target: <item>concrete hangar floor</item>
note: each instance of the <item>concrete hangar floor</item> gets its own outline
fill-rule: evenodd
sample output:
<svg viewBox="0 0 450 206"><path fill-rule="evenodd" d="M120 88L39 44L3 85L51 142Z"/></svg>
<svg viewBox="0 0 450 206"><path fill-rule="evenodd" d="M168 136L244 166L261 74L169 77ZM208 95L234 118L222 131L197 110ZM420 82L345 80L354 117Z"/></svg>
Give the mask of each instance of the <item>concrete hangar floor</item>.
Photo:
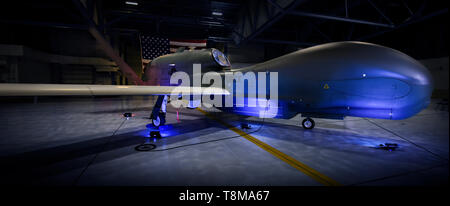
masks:
<svg viewBox="0 0 450 206"><path fill-rule="evenodd" d="M162 139L149 139L157 148L144 152L134 150L149 135L146 126L151 122L148 118L156 97L98 97L92 98L68 98L39 100L36 105L31 101L25 103L3 102L0 108L0 149L1 161L0 182L4 185L151 185L286 185L311 186L309 185L448 185L449 129L448 109L442 110L434 99L428 108L411 118L396 121L348 117L343 120L316 119L316 127L312 130L304 130L300 125L300 115L289 120L277 119L242 118L235 115L218 112L210 109L208 117L200 110L180 109L178 121L176 109L169 106L167 114L167 128L161 131ZM376 148L385 143L397 144L398 148L392 151ZM253 128L244 130L239 127L241 120L246 120ZM133 112L134 117L127 119L122 116L123 112Z"/></svg>

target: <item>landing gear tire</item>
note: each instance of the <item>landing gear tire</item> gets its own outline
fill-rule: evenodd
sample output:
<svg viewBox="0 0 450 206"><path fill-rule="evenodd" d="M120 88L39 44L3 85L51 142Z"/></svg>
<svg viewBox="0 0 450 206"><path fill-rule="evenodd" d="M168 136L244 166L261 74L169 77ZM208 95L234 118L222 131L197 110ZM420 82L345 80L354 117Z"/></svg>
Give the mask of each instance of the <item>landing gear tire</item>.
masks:
<svg viewBox="0 0 450 206"><path fill-rule="evenodd" d="M161 126L165 124L165 114L161 112L155 117L157 118L152 118L152 125L156 127L157 127Z"/></svg>
<svg viewBox="0 0 450 206"><path fill-rule="evenodd" d="M307 118L303 120L302 123L302 127L305 129L313 129L315 125L315 124L314 120L310 118Z"/></svg>
<svg viewBox="0 0 450 206"><path fill-rule="evenodd" d="M161 120L159 116L159 114L156 118L152 119L152 125L156 127L159 127L161 124Z"/></svg>

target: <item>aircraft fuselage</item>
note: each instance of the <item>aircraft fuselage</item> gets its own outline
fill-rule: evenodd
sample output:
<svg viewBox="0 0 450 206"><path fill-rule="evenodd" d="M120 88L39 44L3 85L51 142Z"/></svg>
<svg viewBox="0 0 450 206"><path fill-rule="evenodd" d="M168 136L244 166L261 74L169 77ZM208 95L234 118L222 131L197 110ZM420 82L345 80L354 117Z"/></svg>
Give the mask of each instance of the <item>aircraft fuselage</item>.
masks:
<svg viewBox="0 0 450 206"><path fill-rule="evenodd" d="M410 117L427 107L430 101L433 84L429 71L421 64L409 56L393 49L373 44L361 42L335 42L312 47L294 52L271 60L244 68L227 70L215 69L214 65L207 62L208 58L202 56L203 60L187 53L192 59L188 61L180 54L176 57L156 59L152 67L158 67L161 75L168 70L165 65L174 64L178 66L176 71L184 71L192 74L192 64L205 62L201 72L213 71L222 72L244 72L278 72L278 103L279 109L277 118L290 118L299 113L308 117L342 118L346 116L364 117L386 119L402 119ZM259 114L245 104L244 107L220 108L227 111L254 116ZM161 86L168 83L159 81Z"/></svg>

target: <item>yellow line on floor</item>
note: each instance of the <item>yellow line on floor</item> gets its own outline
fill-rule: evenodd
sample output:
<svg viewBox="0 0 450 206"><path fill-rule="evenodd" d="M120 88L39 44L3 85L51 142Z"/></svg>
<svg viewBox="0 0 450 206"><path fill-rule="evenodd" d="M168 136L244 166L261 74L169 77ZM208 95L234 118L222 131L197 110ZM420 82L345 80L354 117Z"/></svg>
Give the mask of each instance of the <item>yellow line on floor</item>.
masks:
<svg viewBox="0 0 450 206"><path fill-rule="evenodd" d="M234 132L238 134L271 154L292 166L293 167L322 184L328 186L340 186L340 184L334 180L324 175L310 167L287 155L267 144L239 129L219 119L207 112L199 108L196 109L204 114L208 117L217 121L227 127Z"/></svg>

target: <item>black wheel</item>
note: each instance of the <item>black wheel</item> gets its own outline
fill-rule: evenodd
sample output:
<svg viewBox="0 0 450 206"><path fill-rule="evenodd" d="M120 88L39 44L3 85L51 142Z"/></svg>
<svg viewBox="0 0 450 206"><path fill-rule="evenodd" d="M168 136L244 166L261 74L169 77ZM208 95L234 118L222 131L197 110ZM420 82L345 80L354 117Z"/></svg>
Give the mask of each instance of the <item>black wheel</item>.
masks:
<svg viewBox="0 0 450 206"><path fill-rule="evenodd" d="M165 113L161 112L155 117L157 118L152 118L152 122L153 126L158 127L164 125L166 121L165 120L165 115L166 117Z"/></svg>
<svg viewBox="0 0 450 206"><path fill-rule="evenodd" d="M159 116L160 115L156 116L156 118L152 118L152 125L156 127L159 127L161 124L161 120Z"/></svg>
<svg viewBox="0 0 450 206"><path fill-rule="evenodd" d="M313 129L315 125L315 124L314 120L310 118L307 118L303 120L302 123L302 127L305 129Z"/></svg>

